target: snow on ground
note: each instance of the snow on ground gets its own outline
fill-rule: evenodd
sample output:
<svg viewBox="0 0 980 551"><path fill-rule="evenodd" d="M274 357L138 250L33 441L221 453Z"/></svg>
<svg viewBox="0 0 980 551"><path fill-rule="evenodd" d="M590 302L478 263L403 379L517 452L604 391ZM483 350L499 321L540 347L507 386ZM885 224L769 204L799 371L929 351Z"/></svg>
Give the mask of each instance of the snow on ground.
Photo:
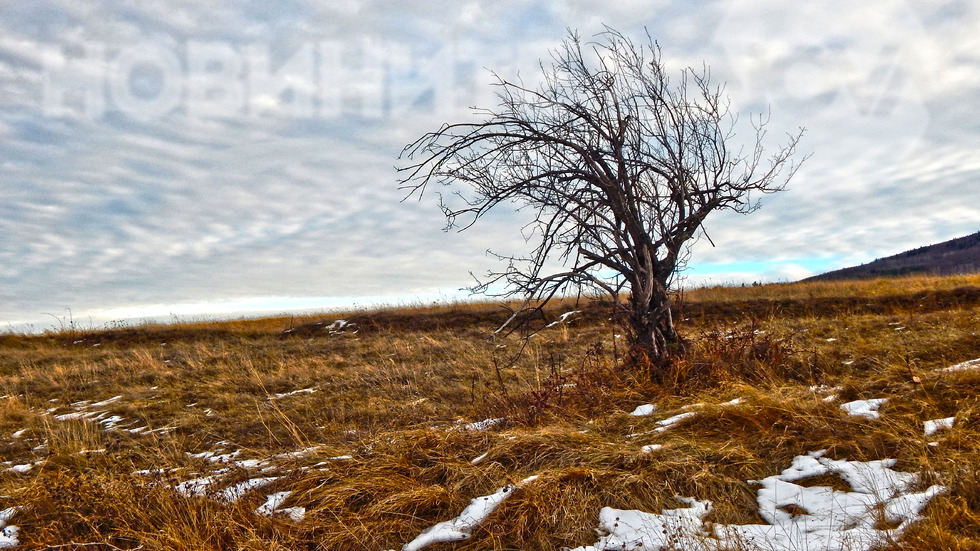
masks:
<svg viewBox="0 0 980 551"><path fill-rule="evenodd" d="M275 514L283 514L287 516L294 522L301 522L305 517L306 509L303 507L293 507L283 508L282 506L286 500L294 492L290 491L281 491L267 496L266 502L255 510L255 514L265 516L272 516Z"/></svg>
<svg viewBox="0 0 980 551"><path fill-rule="evenodd" d="M629 438L633 438L653 433L661 433L670 429L685 420L693 417L697 415L707 407L705 403L697 403L684 406L680 408L682 412L678 414L656 422L657 427L650 431L638 433L630 434L625 437ZM653 404L646 404L637 407L630 415L637 417L647 417L653 415L657 407ZM743 404L743 398L737 398L723 403L718 404L718 407L733 407Z"/></svg>
<svg viewBox="0 0 980 551"><path fill-rule="evenodd" d="M189 479L171 486L173 490L187 497L205 497L227 504L232 504L254 491L279 481L280 476L265 476L251 477L236 483L229 483L228 478L237 477L244 471L250 474L257 470L262 473L279 470L274 460L292 460L308 456L318 450L318 446L291 452L278 454L266 459L239 459L241 450L226 453L222 450L186 454L191 458L200 459L223 467L200 477ZM280 491L267 495L265 503L254 510L254 514L263 516L284 515L294 522L300 522L305 519L306 509L300 506L282 507L293 491ZM150 475L168 474L167 470L142 470L133 474ZM329 459L334 460L350 459L351 456L340 456ZM293 471L310 469L310 467L293 467Z"/></svg>
<svg viewBox="0 0 980 551"><path fill-rule="evenodd" d="M684 412L656 422L658 426L654 430L654 432L663 432L678 424L684 420L698 415L698 412Z"/></svg>
<svg viewBox="0 0 980 551"><path fill-rule="evenodd" d="M481 431L488 430L501 424L506 421L506 418L492 418L458 426L458 430L469 431Z"/></svg>
<svg viewBox="0 0 980 551"><path fill-rule="evenodd" d="M602 535L594 545L576 548L572 551L657 551L663 549L681 549L695 551L720 551L724 549L740 549L748 551L795 551L799 550L842 551L868 550L897 538L913 523L920 519L920 512L932 498L944 492L945 488L937 485L920 492L911 491L918 480L918 474L893 471L895 460L860 462L826 459L822 451L796 457L790 468L756 483L763 487L758 491L759 514L769 524L761 525L713 525L703 520L712 509L712 502L677 496L690 507L666 510L658 514L604 507L600 512L598 530ZM798 480L835 473L851 485L852 491L846 492L823 486L807 487L794 484ZM892 529L878 528L883 522Z"/></svg>
<svg viewBox="0 0 980 551"><path fill-rule="evenodd" d="M947 489L936 484L923 491L915 491L920 475L892 470L897 460L891 459L863 462L824 458L825 450L795 457L792 464L780 474L749 482L760 486L757 496L759 515L768 523L755 525L716 525L703 521L714 506L710 501L677 496L687 507L665 510L659 514L605 507L599 511L599 540L594 544L570 551L656 551L660 550L711 551L738 549L749 551L866 551L898 539L906 529L921 518L920 513L932 499ZM458 518L435 525L404 546L401 551L417 551L435 543L465 540L509 494L508 486L491 495L474 499ZM872 419L880 419L879 409L888 399L879 398L849 402L840 406L847 414ZM802 486L795 482L822 475L836 475L849 484L852 491L841 491L828 486ZM698 413L705 405L697 404L658 422L653 432L663 432ZM954 417L924 422L927 435L953 426ZM651 403L637 407L630 416L651 416L656 409ZM661 443L642 446L640 453L647 454L662 449ZM736 399L719 405L727 407L740 406L744 400ZM485 453L470 462L477 466L487 458ZM628 439L649 433L627 435Z"/></svg>
<svg viewBox="0 0 980 551"><path fill-rule="evenodd" d="M505 500L513 493L515 489L535 480L538 476L531 476L512 486L505 486L492 494L473 499L467 507L454 519L441 522L425 530L413 540L402 547L402 551L418 551L435 543L463 541L471 537L472 531L481 525L486 518Z"/></svg>
<svg viewBox="0 0 980 551"><path fill-rule="evenodd" d="M243 471L250 472L260 468L262 473L276 469L271 460L245 459L236 459L240 454L240 450L230 453L221 453L217 450L187 455L194 458L203 459L211 463L227 466L202 477L195 478L181 482L172 486L175 491L188 497L208 497L229 505L236 502L251 492L276 482L281 477L275 476L252 477L240 482L229 484L226 479L229 476L237 476ZM295 522L301 522L305 517L306 509L302 507L282 507L288 497L292 495L292 491L282 491L267 495L266 502L255 510L256 515L270 516L277 514L285 515ZM295 452L279 454L273 458L290 459L309 455L312 449L305 449ZM157 471L139 471L135 474L158 474ZM306 467L298 467L297 470L306 470Z"/></svg>
<svg viewBox="0 0 980 551"><path fill-rule="evenodd" d="M204 476L183 481L172 486L175 491L189 497L210 497L226 503L233 503L252 491L277 481L281 477L275 476L250 477L243 481L235 483L228 483L227 478L241 475L243 471L249 473L257 470L262 473L278 470L275 460L280 459L288 460L304 457L319 449L314 447L296 451L278 454L267 459L239 459L242 450L227 452L222 449L197 453L187 453L188 457L205 461L223 467ZM265 506L259 507L256 514L279 512L280 502L266 504L272 508L267 512ZM281 501L288 497L289 492L281 492L267 496L270 500L276 495ZM158 471L146 470L134 474L157 475ZM351 456L343 456L335 459L349 459ZM309 467L297 467L298 470L305 470Z"/></svg>
<svg viewBox="0 0 980 551"><path fill-rule="evenodd" d="M35 467L41 465L44 461L39 461L35 462L21 464L16 464L13 462L3 462L2 465L6 467L5 471L20 474L25 474L30 471Z"/></svg>
<svg viewBox="0 0 980 551"><path fill-rule="evenodd" d="M0 511L0 549L12 548L18 546L19 542L18 538L19 530L17 526L7 524L15 514L19 511L20 507L11 507Z"/></svg>
<svg viewBox="0 0 980 551"><path fill-rule="evenodd" d="M219 499L228 503L234 503L251 491L255 489L260 488L278 480L278 477L260 477L258 478L252 478L239 483L224 489L218 495Z"/></svg>
<svg viewBox="0 0 980 551"><path fill-rule="evenodd" d="M703 519L711 510L711 502L677 497L681 501L687 503L691 507L665 510L660 514L653 514L635 510L622 510L605 507L600 510L598 532L604 535L594 545L577 548L571 551L639 550L654 551L667 547L674 549L700 549L699 544L705 538L703 534Z"/></svg>
<svg viewBox="0 0 980 551"><path fill-rule="evenodd" d="M289 392L276 394L269 397L266 399L269 401L280 399L300 394L311 394L317 392L317 388L303 388L305 389L300 389Z"/></svg>
<svg viewBox="0 0 980 551"><path fill-rule="evenodd" d="M112 415L106 410L92 410L92 408L102 408L119 402L123 397L118 395L95 403L88 400L71 403L70 407L75 411L54 415L54 420L61 421L82 420L96 423L104 430L124 432L135 434L165 433L172 431L174 427L162 427L152 430L144 425L140 425L136 422L128 422L122 417L118 415ZM51 408L44 413L52 414L60 408Z"/></svg>
<svg viewBox="0 0 980 551"><path fill-rule="evenodd" d="M357 332L356 328L356 324L342 319L338 319L340 320L336 320L329 325L323 328L332 334L345 332L350 329L353 333Z"/></svg>
<svg viewBox="0 0 980 551"><path fill-rule="evenodd" d="M924 422L924 436L931 436L940 430L952 428L956 417L948 417L946 418L930 420Z"/></svg>
<svg viewBox="0 0 980 551"><path fill-rule="evenodd" d="M944 368L937 369L936 372L947 372L945 373L975 370L980 369L980 358L967 361Z"/></svg>
<svg viewBox="0 0 980 551"><path fill-rule="evenodd" d="M474 465L478 465L482 463L488 458L489 454L490 453L484 453L477 457L472 460L471 459L471 464Z"/></svg>
<svg viewBox="0 0 980 551"><path fill-rule="evenodd" d="M640 417L644 417L651 416L655 412L656 408L656 404L645 404L636 407L630 414L631 416Z"/></svg>
<svg viewBox="0 0 980 551"><path fill-rule="evenodd" d="M872 420L879 419L880 415L878 409L888 400L884 398L877 399L857 400L840 405L840 409L852 416L857 416Z"/></svg>
<svg viewBox="0 0 980 551"><path fill-rule="evenodd" d="M562 314L557 320L546 325L546 329L563 323L567 323L570 317L576 314L580 313L580 311L574 310L575 311L570 311Z"/></svg>

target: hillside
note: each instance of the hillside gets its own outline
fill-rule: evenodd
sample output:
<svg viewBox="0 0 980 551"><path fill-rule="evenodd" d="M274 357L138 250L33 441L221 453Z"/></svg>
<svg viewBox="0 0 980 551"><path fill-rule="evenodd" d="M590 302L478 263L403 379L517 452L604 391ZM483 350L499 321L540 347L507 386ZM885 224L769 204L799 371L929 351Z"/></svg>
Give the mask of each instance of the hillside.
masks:
<svg viewBox="0 0 980 551"><path fill-rule="evenodd" d="M661 387L622 364L622 345L603 303L557 303L526 343L516 336L487 339L506 313L495 305L473 304L318 316L49 332L43 335L0 335L0 548L213 551L399 549L404 551L547 550L764 550L980 549L980 275L857 282L822 282L686 291L678 311L678 329L692 344Z"/></svg>
<svg viewBox="0 0 980 551"><path fill-rule="evenodd" d="M928 246L924 246L857 266L837 270L809 278L803 281L858 279L915 275L943 275L980 272L980 232L971 235Z"/></svg>

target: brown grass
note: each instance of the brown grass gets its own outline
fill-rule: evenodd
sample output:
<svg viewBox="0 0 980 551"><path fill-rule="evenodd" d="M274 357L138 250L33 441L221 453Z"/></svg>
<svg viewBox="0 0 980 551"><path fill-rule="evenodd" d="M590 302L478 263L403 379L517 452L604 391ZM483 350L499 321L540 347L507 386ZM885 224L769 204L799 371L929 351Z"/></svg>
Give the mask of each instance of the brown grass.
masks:
<svg viewBox="0 0 980 551"><path fill-rule="evenodd" d="M825 448L830 457L864 460L896 457L899 469L926 473L923 482L948 486L903 539L915 549L975 549L980 547L980 371L945 373L934 370L980 356L980 276L701 289L685 292L678 310L679 328L693 346L661 387L622 366L622 344L602 303L558 304L547 321L570 309L583 310L569 323L541 330L525 344L516 336L491 341L488 336L507 315L499 306L481 303L320 316L259 319L0 336L0 452L0 507L22 506L11 522L20 527L21 549L42 549L99 544L105 549L396 549L430 525L455 517L472 499L535 474L540 478L518 489L467 542L434 547L450 549L553 549L591 544L599 508L606 506L654 511L681 506L674 495L711 499L716 507L709 520L725 523L758 522L753 481L782 471L796 455ZM306 508L303 521L254 514L269 493L292 491L283 506ZM847 417L838 409L842 400L888 397L879 421ZM255 476L279 477L231 504L221 500L220 489ZM176 493L175 484L210 475L224 477L224 484L198 497ZM264 460L265 473L188 454L240 452L236 459ZM664 433L655 432L656 422L699 402L698 414ZM922 421L955 415L955 427L925 439ZM628 416L636 405L651 402L660 406L653 418ZM462 430L464 424L491 418L504 419L488 431ZM339 332L324 329L341 317L356 324ZM646 444L662 444L656 452L640 453ZM28 473L6 469L33 463Z"/></svg>

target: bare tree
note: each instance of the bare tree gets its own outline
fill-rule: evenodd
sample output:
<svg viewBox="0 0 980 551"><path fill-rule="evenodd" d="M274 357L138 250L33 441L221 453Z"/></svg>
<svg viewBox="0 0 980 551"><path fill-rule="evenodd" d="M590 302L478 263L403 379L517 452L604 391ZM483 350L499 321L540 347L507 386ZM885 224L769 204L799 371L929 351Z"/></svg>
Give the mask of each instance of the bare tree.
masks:
<svg viewBox="0 0 980 551"><path fill-rule="evenodd" d="M753 137L747 144L734 145L736 121L722 86L712 86L708 68L682 70L673 82L667 75L659 46L650 39L641 46L609 27L587 44L573 31L553 54L550 64L541 63L543 82L535 87L497 77L499 107L477 110L480 121L444 125L407 146L403 153L412 163L400 169L402 190L419 197L433 182L449 186L452 193L439 196L448 227L468 227L499 204L514 204L533 211L534 219L525 232L532 249L528 255L498 257L506 261L506 269L490 273L474 290L506 289L500 294L525 298L524 308L541 308L550 298L574 291L590 290L610 295L622 315L634 353L664 367L678 339L670 313L670 290L708 214L719 209L748 213L760 207L754 194L781 191L800 165L792 159L803 130L787 135L789 141L767 157L764 152L766 117L752 117Z"/></svg>

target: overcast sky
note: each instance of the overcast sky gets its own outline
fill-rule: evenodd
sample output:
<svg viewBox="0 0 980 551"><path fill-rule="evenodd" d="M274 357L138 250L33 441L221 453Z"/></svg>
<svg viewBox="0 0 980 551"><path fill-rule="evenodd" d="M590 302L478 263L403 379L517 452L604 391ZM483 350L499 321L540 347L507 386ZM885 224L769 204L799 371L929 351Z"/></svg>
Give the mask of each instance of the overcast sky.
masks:
<svg viewBox="0 0 980 551"><path fill-rule="evenodd" d="M546 0L480 2L240 0L143 1L0 0L0 324L7 328L48 327L67 317L96 326L114 319L269 310L274 312L378 301L397 303L449 298L494 264L484 251L520 252L519 217L503 211L462 233L445 233L435 197L402 203L395 169L402 146L444 122L465 120L471 105L494 106L487 68L531 82L538 80L537 64L572 29L589 38L606 24L641 40L648 30L673 68L707 63L742 115L771 109L773 136L807 127L801 148L812 155L787 189L750 216L723 215L707 219L708 235L695 246L687 282L788 281L980 230L980 11L976 2L836 1L800 3L760 0L706 2Z"/></svg>

